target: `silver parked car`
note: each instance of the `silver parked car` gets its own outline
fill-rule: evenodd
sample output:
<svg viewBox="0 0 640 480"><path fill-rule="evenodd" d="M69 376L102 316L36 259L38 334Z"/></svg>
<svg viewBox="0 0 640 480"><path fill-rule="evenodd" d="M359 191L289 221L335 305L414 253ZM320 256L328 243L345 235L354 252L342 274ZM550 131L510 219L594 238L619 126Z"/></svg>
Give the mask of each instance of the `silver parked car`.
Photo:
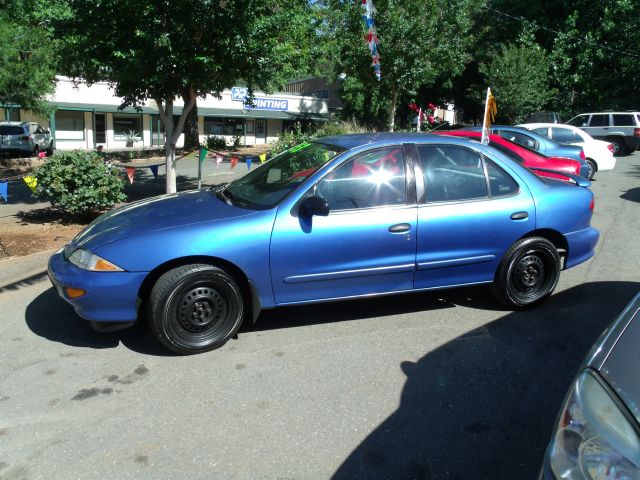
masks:
<svg viewBox="0 0 640 480"><path fill-rule="evenodd" d="M640 145L640 112L630 111L626 112L607 112L587 113L578 115L565 123L580 128L590 135L594 138L610 142L614 146L614 156L623 155L635 151Z"/></svg>
<svg viewBox="0 0 640 480"><path fill-rule="evenodd" d="M587 356L561 409L551 441L547 451L540 478L549 479L640 479L640 382L638 378L638 366L640 362L640 294L638 294L615 321L605 331Z"/></svg>
<svg viewBox="0 0 640 480"><path fill-rule="evenodd" d="M3 121L0 124L0 154L29 155L37 156L39 152L45 152L50 156L53 152L53 143L51 137L50 132L34 122L25 122Z"/></svg>

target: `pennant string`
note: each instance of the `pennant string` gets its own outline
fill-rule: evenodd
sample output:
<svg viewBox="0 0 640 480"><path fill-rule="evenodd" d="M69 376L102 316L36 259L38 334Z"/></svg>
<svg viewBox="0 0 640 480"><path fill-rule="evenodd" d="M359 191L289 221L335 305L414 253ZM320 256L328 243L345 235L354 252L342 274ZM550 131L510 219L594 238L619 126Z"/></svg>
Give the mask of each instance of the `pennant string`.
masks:
<svg viewBox="0 0 640 480"><path fill-rule="evenodd" d="M377 13L377 11L373 4L372 0L362 0L362 6L364 9L365 13L363 17L367 30L367 34L365 38L369 48L373 61L372 66L376 77L380 82L381 78L380 57L378 52L379 44L375 29L374 17Z"/></svg>

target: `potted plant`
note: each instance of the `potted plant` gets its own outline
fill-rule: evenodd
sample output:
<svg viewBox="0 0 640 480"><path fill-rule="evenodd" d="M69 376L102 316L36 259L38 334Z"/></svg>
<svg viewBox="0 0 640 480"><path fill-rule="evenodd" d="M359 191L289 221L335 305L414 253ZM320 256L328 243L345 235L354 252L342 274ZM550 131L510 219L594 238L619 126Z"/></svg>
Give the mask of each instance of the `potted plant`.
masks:
<svg viewBox="0 0 640 480"><path fill-rule="evenodd" d="M133 147L135 141L136 142L137 142L141 140L140 136L138 132L134 130L129 130L129 131L125 133L126 147Z"/></svg>

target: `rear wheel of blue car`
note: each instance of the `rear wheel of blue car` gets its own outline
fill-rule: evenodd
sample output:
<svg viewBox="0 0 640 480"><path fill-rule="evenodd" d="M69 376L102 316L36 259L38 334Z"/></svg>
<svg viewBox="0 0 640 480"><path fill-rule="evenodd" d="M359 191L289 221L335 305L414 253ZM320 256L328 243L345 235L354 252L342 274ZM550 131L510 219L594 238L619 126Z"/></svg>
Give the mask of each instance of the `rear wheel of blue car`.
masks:
<svg viewBox="0 0 640 480"><path fill-rule="evenodd" d="M496 273L494 284L494 290L498 299L507 306L517 309L531 306L549 296L557 285L561 268L560 256L555 246L545 238L539 237L532 237L518 240L507 251Z"/></svg>
<svg viewBox="0 0 640 480"><path fill-rule="evenodd" d="M152 289L149 300L149 321L152 332L165 347L179 354L191 354L204 352L220 347L232 337L241 326L245 310L241 290L237 282L228 274L219 268L204 264L192 264L172 269L161 276Z"/></svg>

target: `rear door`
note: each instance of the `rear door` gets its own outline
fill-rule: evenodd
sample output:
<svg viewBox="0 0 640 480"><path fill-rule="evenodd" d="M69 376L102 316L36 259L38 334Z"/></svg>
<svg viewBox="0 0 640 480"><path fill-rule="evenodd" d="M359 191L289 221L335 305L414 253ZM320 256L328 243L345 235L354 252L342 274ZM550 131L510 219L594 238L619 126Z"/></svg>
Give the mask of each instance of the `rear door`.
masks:
<svg viewBox="0 0 640 480"><path fill-rule="evenodd" d="M528 189L524 183L517 180L494 162L473 148L460 146L426 144L417 146L420 173L416 173L417 179L423 179L425 192L419 200L418 211L417 266L414 284L415 288L428 288L487 282L492 281L496 270L506 250L519 238L535 228L535 207Z"/></svg>
<svg viewBox="0 0 640 480"><path fill-rule="evenodd" d="M582 127L583 130L590 135L595 138L601 138L605 137L609 135L610 125L610 115L602 113L603 114L592 114L589 123L588 127Z"/></svg>

